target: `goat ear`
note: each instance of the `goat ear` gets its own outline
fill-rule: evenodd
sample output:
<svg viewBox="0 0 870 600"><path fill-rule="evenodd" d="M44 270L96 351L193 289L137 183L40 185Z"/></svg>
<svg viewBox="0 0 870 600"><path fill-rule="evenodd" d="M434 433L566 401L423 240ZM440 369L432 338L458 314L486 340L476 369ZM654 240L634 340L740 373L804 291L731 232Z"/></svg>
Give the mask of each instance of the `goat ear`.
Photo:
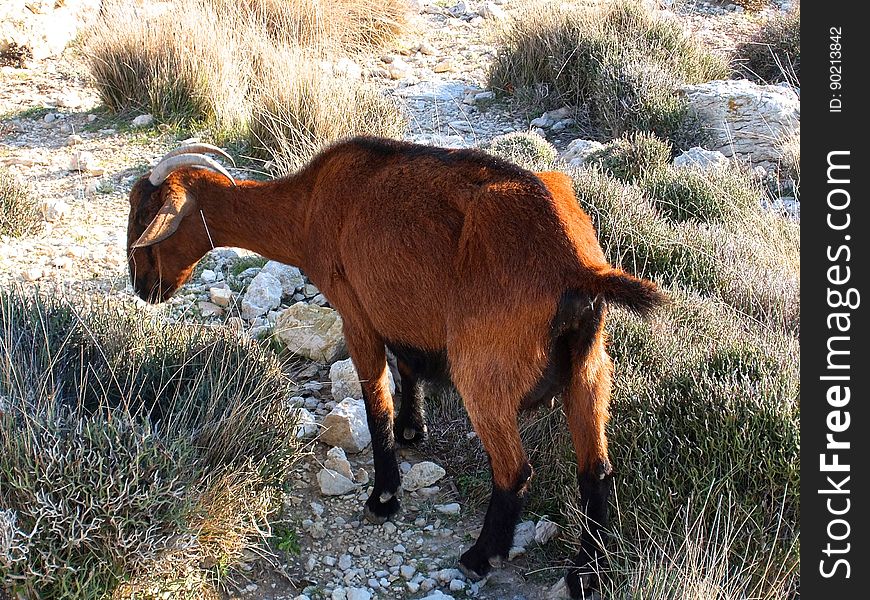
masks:
<svg viewBox="0 0 870 600"><path fill-rule="evenodd" d="M153 245L166 239L175 233L180 225L182 219L194 209L194 200L186 191L179 193L170 193L163 205L137 241L133 244L131 248L140 248Z"/></svg>

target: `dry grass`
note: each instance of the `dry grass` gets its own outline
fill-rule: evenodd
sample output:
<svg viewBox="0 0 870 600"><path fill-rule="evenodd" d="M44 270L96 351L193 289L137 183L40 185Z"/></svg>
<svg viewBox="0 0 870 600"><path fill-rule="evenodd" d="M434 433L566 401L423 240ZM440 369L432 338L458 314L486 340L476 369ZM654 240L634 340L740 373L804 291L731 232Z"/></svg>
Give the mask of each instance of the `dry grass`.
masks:
<svg viewBox="0 0 870 600"><path fill-rule="evenodd" d="M254 156L273 161L273 171L282 174L296 170L322 148L342 138L365 134L387 137L401 137L406 125L406 119L394 102L382 95L376 87L368 82L335 76L325 72L316 61L302 52L275 48L272 54L280 68L271 68L265 71L252 105L249 141Z"/></svg>
<svg viewBox="0 0 870 600"><path fill-rule="evenodd" d="M36 233L41 230L42 220L32 190L29 185L25 183L4 167L0 167L0 235L7 235L11 237L20 237Z"/></svg>
<svg viewBox="0 0 870 600"><path fill-rule="evenodd" d="M680 83L698 83L727 76L728 69L725 63L687 38L678 26L654 16L639 1L621 0L601 6L574 5L561 2L535 3L510 20L498 35L498 54L490 74L490 84L494 89L539 99L545 106L566 105L585 108L589 113L577 116L588 120L594 134L608 139L633 131L652 131L683 148L698 137L684 101L675 90Z"/></svg>
<svg viewBox="0 0 870 600"><path fill-rule="evenodd" d="M786 82L797 87L800 85L800 5L798 4L787 13L777 14L769 19L751 39L740 46L735 52L735 60L741 73L760 83L769 83Z"/></svg>
<svg viewBox="0 0 870 600"><path fill-rule="evenodd" d="M334 2L259 0L246 0L241 6L229 0L174 0L162 10L147 12L124 3L112 5L85 41L93 79L103 101L114 111L132 109L149 111L159 119L188 127L207 127L215 141L252 140L255 154L272 158L280 167L297 166L322 146L340 137L360 133L395 137L403 130L403 116L363 80L331 76L319 66L333 62L340 53L351 53L389 39L401 26L403 13L399 2L373 3L360 0L338 0Z"/></svg>
<svg viewBox="0 0 870 600"><path fill-rule="evenodd" d="M260 543L285 476L298 453L293 415L283 404L290 386L275 357L252 342L243 342L219 330L153 323L141 314L126 314L110 306L87 306L86 297L70 300L15 291L0 293L0 548L0 577L10 591L30 597L73 598L131 597L155 598L164 592L187 590L190 597L201 597L220 582L242 558L243 551Z"/></svg>

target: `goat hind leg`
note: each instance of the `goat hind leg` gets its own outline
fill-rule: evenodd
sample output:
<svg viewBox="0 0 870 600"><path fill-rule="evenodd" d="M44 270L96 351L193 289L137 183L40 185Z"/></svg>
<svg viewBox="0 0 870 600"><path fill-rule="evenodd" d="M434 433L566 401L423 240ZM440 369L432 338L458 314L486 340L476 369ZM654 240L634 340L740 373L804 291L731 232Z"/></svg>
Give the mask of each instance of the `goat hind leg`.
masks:
<svg viewBox="0 0 870 600"><path fill-rule="evenodd" d="M514 531L526 500L533 471L523 450L515 415L506 414L496 420L481 419L470 411L472 422L489 456L492 471L493 489L481 532L474 545L460 557L460 568L472 579L484 577L493 566L499 566L502 559L507 557L513 541Z"/></svg>
<svg viewBox="0 0 870 600"><path fill-rule="evenodd" d="M612 364L600 338L595 341L584 361L575 361L571 381L563 396L565 410L577 457L579 489L585 524L581 540L581 547L566 575L566 581L572 598L584 598L587 590L600 590L602 576L606 576L609 569L604 547L607 540L608 516L608 503L612 485L612 469L608 459L605 429L608 413Z"/></svg>

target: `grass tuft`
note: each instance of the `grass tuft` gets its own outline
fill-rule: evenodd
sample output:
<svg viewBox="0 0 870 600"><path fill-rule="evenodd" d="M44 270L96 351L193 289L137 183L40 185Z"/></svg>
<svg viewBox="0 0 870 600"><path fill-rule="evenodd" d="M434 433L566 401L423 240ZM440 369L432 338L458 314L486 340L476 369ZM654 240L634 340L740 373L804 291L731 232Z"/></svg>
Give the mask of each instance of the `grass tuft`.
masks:
<svg viewBox="0 0 870 600"><path fill-rule="evenodd" d="M498 34L498 53L489 76L490 86L499 91L536 97L547 107L566 105L580 107L586 105L589 123L601 138L613 138L634 131L650 131L682 148L697 144L700 135L685 101L675 89L681 84L699 83L728 76L726 63L691 41L677 25L654 16L641 2L622 0L602 7L574 6L552 1L531 6L512 18Z"/></svg>
<svg viewBox="0 0 870 600"><path fill-rule="evenodd" d="M742 44L736 51L736 59L739 72L760 83L776 83L784 81L796 86L800 86L800 5L798 4L791 11L777 14L768 20L750 40Z"/></svg>
<svg viewBox="0 0 870 600"><path fill-rule="evenodd" d="M534 171L546 171L555 168L558 160L558 151L545 139L537 134L524 132L512 132L494 138L481 148L489 153L512 162L524 168Z"/></svg>
<svg viewBox="0 0 870 600"><path fill-rule="evenodd" d="M174 589L193 586L205 593L261 538L285 475L297 455L294 420L283 404L290 386L275 357L252 342L245 342L214 328L156 324L141 316L104 305L79 308L85 302L13 291L0 292L0 483L0 540L12 539L0 545L0 575L12 591L35 597L96 598L115 593L119 597L154 597Z"/></svg>
<svg viewBox="0 0 870 600"><path fill-rule="evenodd" d="M42 220L38 207L34 199L32 189L4 167L0 167L0 235L7 235L11 237L21 237L34 234L41 230Z"/></svg>

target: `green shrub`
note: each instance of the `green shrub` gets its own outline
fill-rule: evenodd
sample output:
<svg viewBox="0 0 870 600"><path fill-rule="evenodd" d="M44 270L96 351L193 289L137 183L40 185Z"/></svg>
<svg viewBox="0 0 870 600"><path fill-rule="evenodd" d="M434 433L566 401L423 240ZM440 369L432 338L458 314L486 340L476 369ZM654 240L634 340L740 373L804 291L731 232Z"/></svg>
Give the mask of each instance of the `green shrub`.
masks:
<svg viewBox="0 0 870 600"><path fill-rule="evenodd" d="M670 144L647 132L638 132L608 142L604 147L590 154L586 160L586 164L591 166L597 165L605 172L623 181L634 182L641 178L645 173L663 169L670 163L673 151Z"/></svg>
<svg viewBox="0 0 870 600"><path fill-rule="evenodd" d="M765 193L759 183L749 175L736 168L704 169L669 167L648 171L638 184L665 218L675 221L693 221L705 223L715 222L722 223L738 221L748 215L756 215Z"/></svg>
<svg viewBox="0 0 870 600"><path fill-rule="evenodd" d="M512 132L494 138L482 147L483 150L501 158L508 160L524 168L534 171L544 171L553 169L556 165L558 160L558 151L544 138L536 134L524 132Z"/></svg>
<svg viewBox="0 0 870 600"><path fill-rule="evenodd" d="M604 138L613 138L635 130L650 131L684 148L698 141L700 129L695 127L686 102L676 91L678 84L699 83L728 76L727 64L689 40L677 25L655 17L639 2L623 0L602 7L576 7L557 2L535 5L513 17L499 34L497 56L489 76L489 82L494 89L510 93L536 94L548 105L586 106L591 126Z"/></svg>
<svg viewBox="0 0 870 600"><path fill-rule="evenodd" d="M41 228L42 220L30 187L16 178L11 172L0 166L0 235L7 235L11 237L21 237L37 233Z"/></svg>
<svg viewBox="0 0 870 600"><path fill-rule="evenodd" d="M800 6L798 5L788 13L778 14L767 21L749 41L740 45L736 51L736 61L740 72L759 83L775 83L783 81L798 85L800 81Z"/></svg>
<svg viewBox="0 0 870 600"><path fill-rule="evenodd" d="M0 335L3 366L0 373L0 507L16 550L0 556L0 574L11 590L38 597L97 598L110 594L150 597L178 585L210 586L221 576L220 570L239 562L245 549L256 543L288 469L297 453L294 419L283 403L290 386L276 358L253 343L242 341L218 329L154 323L141 314L121 313L107 305L78 308L61 298L34 296L17 291L0 293Z"/></svg>

